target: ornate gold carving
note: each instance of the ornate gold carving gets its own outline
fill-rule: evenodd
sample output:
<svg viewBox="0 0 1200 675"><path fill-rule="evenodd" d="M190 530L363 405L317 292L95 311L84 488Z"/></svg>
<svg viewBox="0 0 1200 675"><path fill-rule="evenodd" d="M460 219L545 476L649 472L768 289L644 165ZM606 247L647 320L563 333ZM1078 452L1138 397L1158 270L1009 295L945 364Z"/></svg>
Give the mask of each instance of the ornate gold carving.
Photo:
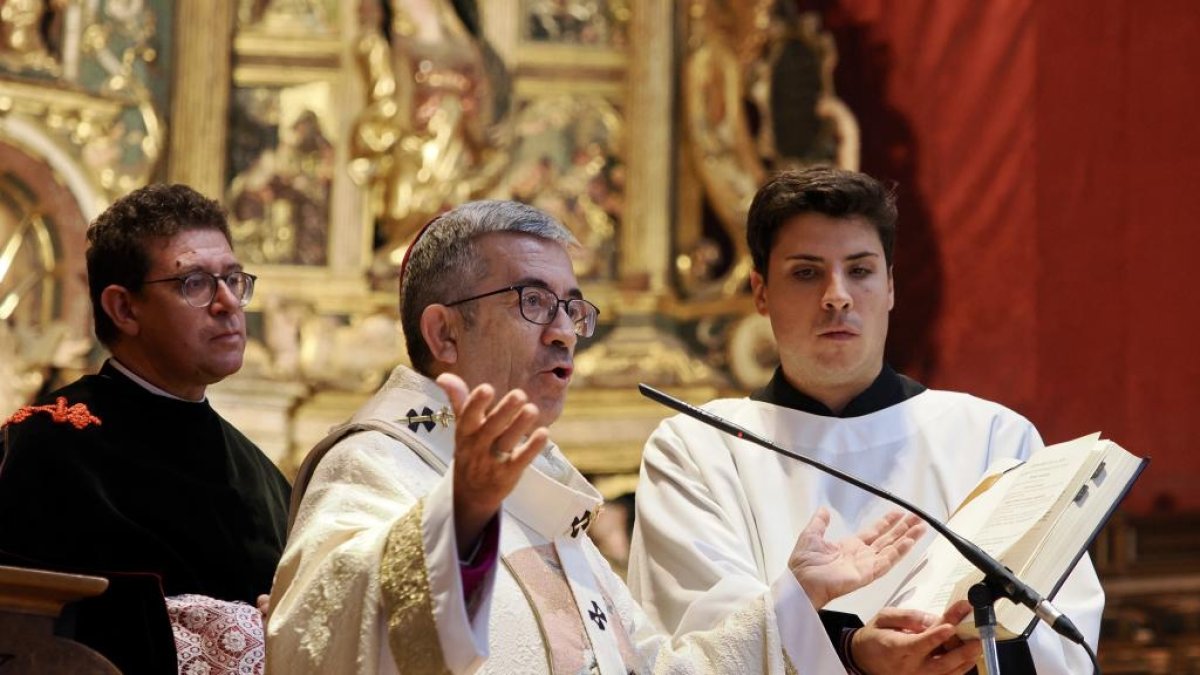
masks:
<svg viewBox="0 0 1200 675"><path fill-rule="evenodd" d="M524 39L533 42L596 46L623 47L629 43L629 26L632 15L632 0L524 0L522 13L525 25L522 32Z"/></svg>
<svg viewBox="0 0 1200 675"><path fill-rule="evenodd" d="M350 66L341 23L351 6L334 0L241 0L238 5L234 51L233 88L228 118L228 167L224 188L236 250L245 260L257 264L288 266L329 278L336 263L333 243L340 233L357 233L359 223L350 223L359 212L334 196L349 187L340 150L345 133L344 118L361 106L348 104L353 95L344 81ZM284 295L309 299L308 285L290 283Z"/></svg>
<svg viewBox="0 0 1200 675"><path fill-rule="evenodd" d="M68 3L64 0L53 0L49 4L43 0L8 0L0 5L0 64L15 70L33 70L57 76L62 70L60 60L48 50L42 27L49 26L47 33L55 37L61 32L62 16Z"/></svg>
<svg viewBox="0 0 1200 675"><path fill-rule="evenodd" d="M76 367L90 346L90 339L80 335L82 329L62 298L65 285L78 294L81 290L77 284L63 283L59 266L64 253L55 246L55 238L68 235L66 231L54 232L54 224L38 202L40 186L32 188L10 172L0 179L0 417L28 402L44 383L49 370L54 367ZM21 171L23 167L6 150L3 159L8 160L8 171Z"/></svg>
<svg viewBox="0 0 1200 675"><path fill-rule="evenodd" d="M720 383L723 379L706 364L690 355L689 351L677 337L656 329L648 323L631 320L621 322L601 343L586 350L575 359L575 376L582 386L591 386L631 388L640 382L652 382L666 385L685 386Z"/></svg>
<svg viewBox="0 0 1200 675"><path fill-rule="evenodd" d="M31 127L59 142L72 156L71 161L87 174L88 182L98 191L113 197L141 174L122 173L125 166L118 159L131 141L128 128L123 118L132 111L120 101L92 95L79 91L64 90L21 82L0 80L0 116L20 117ZM85 209L98 205L82 204ZM150 143L153 150L157 153L157 147Z"/></svg>
<svg viewBox="0 0 1200 675"><path fill-rule="evenodd" d="M85 163L100 176L101 186L113 196L126 193L146 183L161 153L165 135L160 112L146 83L145 68L159 58L154 45L158 27L154 13L141 2L132 0L128 2L109 2L104 4L102 13L93 7L94 14L84 17L85 30L80 41L81 55L99 67L102 74L101 95L121 101L124 106L121 116L103 138L90 146L84 156Z"/></svg>
<svg viewBox="0 0 1200 675"><path fill-rule="evenodd" d="M745 240L745 217L754 194L771 172L815 164L831 164L853 169L858 165L858 127L854 117L835 94L833 84L836 50L831 36L822 30L818 14L798 11L792 3L768 0L733 3L721 0L688 0L686 52L682 83L687 155L694 178L702 188L702 194L692 194L693 204L681 204L680 210L696 221L677 237L674 267L683 298L672 310L677 319L697 318L690 327L708 351L707 361L724 366L742 389L762 385L775 365L774 337L746 301L752 264ZM700 199L716 216L705 225Z"/></svg>
<svg viewBox="0 0 1200 675"><path fill-rule="evenodd" d="M503 67L484 42L468 30L448 0L409 3L391 0L390 43L377 19L365 24L357 45L360 64L369 90L368 104L357 120L351 146L350 174L357 183L370 189L371 209L386 240L381 259L384 268L398 264L404 243L432 216L447 207L482 195L495 186L509 162L507 149L511 141L511 126L507 123L509 92Z"/></svg>
<svg viewBox="0 0 1200 675"><path fill-rule="evenodd" d="M518 113L515 124L517 140L513 148L513 161L505 180L506 185L499 195L534 205L552 214L570 228L583 246L574 257L575 271L580 278L591 280L613 280L616 267L616 241L624 207L625 167L620 159L622 148L622 120L616 109L602 97L553 95L529 101Z"/></svg>
<svg viewBox="0 0 1200 675"><path fill-rule="evenodd" d="M0 286L8 291L0 295L0 323L9 321L24 299L26 305L21 308L31 310L28 323L43 323L52 320L52 305L57 284L54 277L56 258L51 232L42 214L35 211L25 213L18 222L13 222L12 213L6 210L0 218ZM17 255L26 253L23 266Z"/></svg>
<svg viewBox="0 0 1200 675"><path fill-rule="evenodd" d="M29 401L45 381L46 370L54 363L55 350L65 333L65 325L54 323L53 306L56 285L54 277L56 258L49 229L41 214L36 212L20 214L4 207L0 212L0 418ZM19 307L25 317L13 317Z"/></svg>
<svg viewBox="0 0 1200 675"><path fill-rule="evenodd" d="M816 13L798 13L788 5L771 0L731 4L714 0L691 0L689 7L689 38L684 70L685 123L695 168L726 235L731 254L716 266L711 259L713 242L698 240L680 243L685 255L676 261L680 281L687 295L695 297L730 297L743 293L751 267L744 239L744 217L754 193L770 171L823 162L856 169L858 152L858 123L834 92L832 75L837 55L831 36L822 30ZM787 115L789 131L785 134L774 122L780 115ZM812 135L800 139L789 128L800 127ZM744 110L753 108L757 122L753 128ZM794 86L776 92L775 83L787 81ZM787 93L793 106L783 104L781 94ZM810 72L803 63L815 64Z"/></svg>
<svg viewBox="0 0 1200 675"><path fill-rule="evenodd" d="M111 198L144 183L158 158L163 140L163 131L152 93L146 84L147 66L158 58L154 43L157 23L154 14L140 2L89 3L78 0L50 0L46 2L23 0L0 5L0 70L30 80L0 80L0 114L24 117L29 127L57 141L89 175L89 180Z"/></svg>
<svg viewBox="0 0 1200 675"><path fill-rule="evenodd" d="M728 341L728 367L736 381L743 386L760 386L769 381L779 361L778 350L769 320L755 312L737 319L730 331Z"/></svg>
<svg viewBox="0 0 1200 675"><path fill-rule="evenodd" d="M674 3L655 3L641 2L635 4L631 18L631 40L626 81L633 84L626 94L626 147L638 150L624 155L628 168L625 217L618 246L620 253L619 272L621 283L629 288L640 288L655 294L662 294L669 284L672 230L679 214L672 213L671 186L679 183L671 177L679 142L667 130L672 129L675 86Z"/></svg>
<svg viewBox="0 0 1200 675"><path fill-rule="evenodd" d="M313 388L368 393L376 391L393 365L406 360L394 310L358 312L348 323L341 317L320 311L308 300L273 295L265 297L262 308L263 341L253 340L248 344L242 373L246 376L274 380L298 380Z"/></svg>
<svg viewBox="0 0 1200 675"><path fill-rule="evenodd" d="M237 27L240 33L251 31L277 35L300 36L329 35L337 33L339 13L339 0L238 0L237 13Z"/></svg>

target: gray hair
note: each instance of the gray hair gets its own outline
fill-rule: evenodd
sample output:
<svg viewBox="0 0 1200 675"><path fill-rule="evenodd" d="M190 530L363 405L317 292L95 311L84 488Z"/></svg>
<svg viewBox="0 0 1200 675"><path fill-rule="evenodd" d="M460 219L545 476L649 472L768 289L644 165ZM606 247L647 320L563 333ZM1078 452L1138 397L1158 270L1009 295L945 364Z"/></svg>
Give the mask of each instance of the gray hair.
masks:
<svg viewBox="0 0 1200 675"><path fill-rule="evenodd" d="M511 201L488 200L471 202L459 206L437 217L412 244L406 265L402 270L400 297L401 322L411 363L418 372L428 375L434 358L420 331L420 321L425 308L433 304L452 302L466 296L470 288L488 273L478 249L476 239L485 234L505 232L524 234L555 242L567 247L577 244L574 235L552 216L534 207ZM463 315L469 322L471 318L469 307L463 307Z"/></svg>

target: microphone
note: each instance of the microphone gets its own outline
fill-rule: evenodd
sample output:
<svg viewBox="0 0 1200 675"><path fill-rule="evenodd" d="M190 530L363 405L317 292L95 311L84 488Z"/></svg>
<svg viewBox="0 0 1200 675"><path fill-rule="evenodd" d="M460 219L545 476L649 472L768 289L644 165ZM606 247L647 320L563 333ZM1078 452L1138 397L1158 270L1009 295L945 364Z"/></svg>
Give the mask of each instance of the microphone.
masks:
<svg viewBox="0 0 1200 675"><path fill-rule="evenodd" d="M1048 601L1021 580L1010 570L982 549L953 531L944 523L908 501L861 479L801 454L787 450L763 437L728 420L678 399L645 384L638 384L639 390L644 396L728 434L771 450L781 455L801 462L886 500L916 515L947 540L965 558L985 575L985 581L999 594L1032 610L1036 616L1060 634L1075 643L1086 646L1083 636L1071 621Z"/></svg>

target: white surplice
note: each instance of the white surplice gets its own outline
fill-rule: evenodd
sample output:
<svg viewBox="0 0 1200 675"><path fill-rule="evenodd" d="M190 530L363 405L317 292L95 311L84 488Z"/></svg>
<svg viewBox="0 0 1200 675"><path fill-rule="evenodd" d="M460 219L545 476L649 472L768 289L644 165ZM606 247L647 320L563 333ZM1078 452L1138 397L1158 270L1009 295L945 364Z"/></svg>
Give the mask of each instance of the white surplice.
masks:
<svg viewBox="0 0 1200 675"><path fill-rule="evenodd" d="M669 630L683 632L710 628L738 604L757 595L786 572L786 560L800 531L820 505L830 508L832 518L827 539L836 540L860 530L894 507L889 503L799 462L720 432L687 416L666 419L646 443L636 501L637 516L628 575L629 588L648 615ZM815 415L746 398L717 400L703 407L791 450L822 461L909 500L944 521L994 461L1004 458L1024 459L1043 446L1039 434L1027 420L1000 405L961 393L927 390L907 400L871 414L844 419ZM1085 554L1054 600L1055 605L1072 619L1092 645L1097 643L1104 596L1090 560ZM1031 634L1029 647L1039 674L1091 672L1085 651L1041 625ZM855 613L866 621L881 608L933 537L931 533L885 577L830 604L828 608Z"/></svg>
<svg viewBox="0 0 1200 675"><path fill-rule="evenodd" d="M352 420L317 448L329 448L310 475L303 471L296 488L305 492L276 576L268 625L267 669L271 673L471 672L479 668L489 673L702 673L834 673L842 671L817 616L797 582L789 574L732 607L705 632L671 638L648 621L585 532L601 506L601 497L553 446L534 461L504 504L500 520L499 561L467 606L464 601L452 516L453 428L430 423L408 426L397 418L445 410L449 402L435 382L402 366Z"/></svg>

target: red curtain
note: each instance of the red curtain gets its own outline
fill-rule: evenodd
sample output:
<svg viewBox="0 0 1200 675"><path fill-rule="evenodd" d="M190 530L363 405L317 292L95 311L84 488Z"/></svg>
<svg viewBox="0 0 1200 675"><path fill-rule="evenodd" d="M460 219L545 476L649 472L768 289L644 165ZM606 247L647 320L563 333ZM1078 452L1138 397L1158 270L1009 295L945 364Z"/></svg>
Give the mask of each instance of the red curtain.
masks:
<svg viewBox="0 0 1200 675"><path fill-rule="evenodd" d="M1200 509L1200 349L1200 272L1193 269L1200 247L1200 221L1192 191L1200 188L1200 4L1190 0L904 0L843 0L806 3L821 12L840 49L837 90L859 117L863 135L863 170L899 183L901 217L896 266L898 299L892 318L890 357L901 369L938 388L961 390L1000 402L1031 418L1049 444L1099 430L1133 452L1154 458L1125 507L1135 511Z"/></svg>

